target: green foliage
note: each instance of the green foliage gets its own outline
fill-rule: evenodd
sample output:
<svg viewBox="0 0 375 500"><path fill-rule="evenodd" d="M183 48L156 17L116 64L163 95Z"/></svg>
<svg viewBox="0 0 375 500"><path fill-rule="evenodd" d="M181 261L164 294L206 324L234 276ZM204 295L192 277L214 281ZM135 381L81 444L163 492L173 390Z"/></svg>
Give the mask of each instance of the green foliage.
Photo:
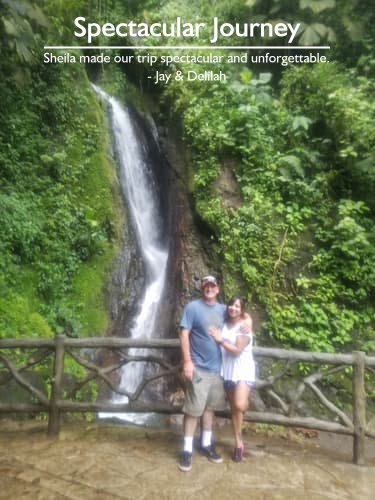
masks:
<svg viewBox="0 0 375 500"><path fill-rule="evenodd" d="M330 182L342 196L354 197L360 200L364 200L370 208L374 210L375 175L374 162L375 138L374 134L375 126L375 105L372 97L374 90L374 83L362 77L357 77L354 72L344 72L331 63L328 67L318 66L311 71L307 68L296 68L289 72L284 79L282 93L283 99L288 108L311 117L312 121L312 137L320 154L323 154L327 161L331 165ZM306 84L311 92L306 93Z"/></svg>
<svg viewBox="0 0 375 500"><path fill-rule="evenodd" d="M47 18L37 5L32 5L29 1L25 0L14 1L8 0L0 0L0 36L10 49L15 51L20 61L29 63L33 60L33 56L32 52L35 45L35 34L33 30L33 26L42 27L46 28L48 24Z"/></svg>
<svg viewBox="0 0 375 500"><path fill-rule="evenodd" d="M115 210L112 189L114 171L107 158L107 142L102 114L81 66L58 67L40 65L35 68L30 86L21 89L9 84L9 79L4 78L0 84L4 103L0 136L0 180L3 188L0 194L0 272L4 293L0 299L1 317L1 336L20 336L49 335L62 331L74 335L100 333L107 328L107 316L102 289L116 246L118 216ZM90 284L90 293L85 292L85 286L80 283L80 278Z"/></svg>
<svg viewBox="0 0 375 500"><path fill-rule="evenodd" d="M0 299L0 338L35 337L52 337L53 333L50 326L44 317L40 314L36 312L31 308L27 299L23 296L11 292L6 295L2 295Z"/></svg>
<svg viewBox="0 0 375 500"><path fill-rule="evenodd" d="M233 83L214 84L209 87L185 84L183 93L172 82L167 89L168 97L182 114L186 134L193 151L192 187L198 214L209 225L223 269L223 277L227 292L244 291L252 305L264 311L267 319L263 326L263 333L287 346L320 351L344 350L358 348L371 350L374 327L374 271L375 265L373 209L370 200L374 200L371 178L373 172L369 158L373 158L375 131L373 100L369 99L372 83L332 64L293 68L286 73L282 81L280 101L273 95L268 78L255 78L249 71L246 78L229 67ZM221 174L228 164L237 183L237 203L231 204L221 190Z"/></svg>

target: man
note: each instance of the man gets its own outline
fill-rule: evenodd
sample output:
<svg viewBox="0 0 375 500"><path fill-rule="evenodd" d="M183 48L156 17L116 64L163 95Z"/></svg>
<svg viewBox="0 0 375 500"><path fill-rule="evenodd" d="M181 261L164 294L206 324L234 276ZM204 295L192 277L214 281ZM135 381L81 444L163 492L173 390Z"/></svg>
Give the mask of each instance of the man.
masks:
<svg viewBox="0 0 375 500"><path fill-rule="evenodd" d="M221 364L221 352L220 347L209 333L210 327L223 328L226 306L217 302L217 297L219 293L219 288L216 278L212 276L204 276L201 281L201 298L188 303L185 307L180 322L180 341L182 354L183 374L187 382L185 394L184 414L184 447L178 466L180 470L187 471L191 469L193 446L193 439L199 417L201 420L201 451L211 461L215 463L221 463L222 459L212 443L212 431L214 411L224 406L224 394L222 380L220 376Z"/></svg>

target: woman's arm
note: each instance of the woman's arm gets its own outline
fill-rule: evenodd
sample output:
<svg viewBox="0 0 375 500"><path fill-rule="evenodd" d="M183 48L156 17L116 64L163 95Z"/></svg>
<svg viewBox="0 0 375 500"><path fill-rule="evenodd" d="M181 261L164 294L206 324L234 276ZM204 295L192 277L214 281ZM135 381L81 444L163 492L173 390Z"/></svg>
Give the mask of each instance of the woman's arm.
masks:
<svg viewBox="0 0 375 500"><path fill-rule="evenodd" d="M236 339L236 343L232 344L231 342L225 340L225 339L220 342L219 342L222 347L232 354L236 356L240 355L245 348L249 343L250 339L248 335L238 335Z"/></svg>
<svg viewBox="0 0 375 500"><path fill-rule="evenodd" d="M216 342L229 352L234 355L238 356L250 342L250 339L248 335L238 335L236 339L236 343L234 344L222 338L221 331L215 327L211 327L209 332L212 336ZM241 333L242 331L242 324L241 326Z"/></svg>

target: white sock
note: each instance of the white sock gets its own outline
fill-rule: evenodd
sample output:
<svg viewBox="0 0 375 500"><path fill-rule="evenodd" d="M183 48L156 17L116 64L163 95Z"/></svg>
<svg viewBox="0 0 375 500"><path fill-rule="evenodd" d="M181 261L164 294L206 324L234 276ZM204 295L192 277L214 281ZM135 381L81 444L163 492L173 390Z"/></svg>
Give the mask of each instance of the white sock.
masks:
<svg viewBox="0 0 375 500"><path fill-rule="evenodd" d="M186 451L190 453L192 453L193 449L193 437L191 437L187 436L189 437L184 437L184 451Z"/></svg>
<svg viewBox="0 0 375 500"><path fill-rule="evenodd" d="M212 431L209 431L205 430L202 432L201 443L202 447L207 447L211 445Z"/></svg>

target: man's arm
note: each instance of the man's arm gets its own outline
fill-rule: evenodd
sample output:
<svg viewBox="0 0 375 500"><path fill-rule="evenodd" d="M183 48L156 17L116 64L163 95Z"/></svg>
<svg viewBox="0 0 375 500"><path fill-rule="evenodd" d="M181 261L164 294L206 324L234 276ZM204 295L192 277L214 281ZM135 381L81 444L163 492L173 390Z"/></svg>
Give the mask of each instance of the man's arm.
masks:
<svg viewBox="0 0 375 500"><path fill-rule="evenodd" d="M249 334L252 333L252 319L250 315L246 312L244 314L244 318L242 324L240 328L241 333L245 334Z"/></svg>
<svg viewBox="0 0 375 500"><path fill-rule="evenodd" d="M182 359L183 369L183 375L186 379L191 380L193 375L194 367L191 357L190 350L190 339L189 341L190 330L186 328L180 328L180 343Z"/></svg>

